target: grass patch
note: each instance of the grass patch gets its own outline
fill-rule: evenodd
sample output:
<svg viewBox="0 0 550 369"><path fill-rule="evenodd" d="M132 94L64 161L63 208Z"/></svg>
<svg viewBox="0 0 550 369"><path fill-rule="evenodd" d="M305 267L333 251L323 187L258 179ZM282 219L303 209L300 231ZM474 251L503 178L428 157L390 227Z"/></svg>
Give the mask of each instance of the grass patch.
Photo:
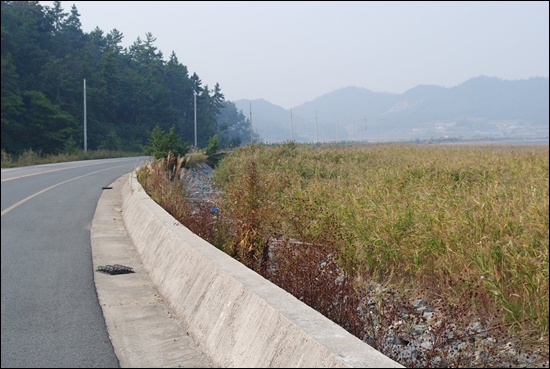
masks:
<svg viewBox="0 0 550 369"><path fill-rule="evenodd" d="M479 321L508 339L515 337L518 345L526 347L548 341L548 322L549 172L548 145L519 146L419 145L396 144L356 146L320 146L290 143L275 145L251 145L235 149L220 162L214 173L214 181L222 193L215 201L220 210L214 222L206 207L201 212L189 207L178 218L183 224L193 218L201 236L268 278L361 338L376 344L377 348L391 357L391 348L386 347L390 330L382 334L375 321L365 326L368 316L361 305L365 295L384 288L399 292L405 302L421 298L448 315L450 324L462 324L465 328ZM403 365L458 365L457 355L444 362L431 343L429 357ZM398 316L398 301L383 306L377 298L369 306L379 308L387 327L393 326L392 317ZM177 188L169 202L183 202L181 195L186 190Z"/></svg>
<svg viewBox="0 0 550 369"><path fill-rule="evenodd" d="M9 168L36 165L45 164L67 162L85 160L102 159L126 157L140 156L144 154L137 152L117 151L107 150L79 151L75 151L68 153L51 154L45 155L40 152L36 152L30 149L23 152L22 154L14 156L6 152L2 148L1 155L1 168Z"/></svg>

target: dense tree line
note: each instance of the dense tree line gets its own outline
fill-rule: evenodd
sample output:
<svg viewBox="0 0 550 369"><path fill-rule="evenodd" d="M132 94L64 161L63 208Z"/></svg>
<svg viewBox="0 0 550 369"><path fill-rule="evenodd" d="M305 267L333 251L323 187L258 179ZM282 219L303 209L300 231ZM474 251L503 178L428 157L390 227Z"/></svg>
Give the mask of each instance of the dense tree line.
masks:
<svg viewBox="0 0 550 369"><path fill-rule="evenodd" d="M98 28L89 33L83 32L76 5L66 12L57 0L52 6L43 6L37 1L1 1L1 147L5 152L17 154L29 149L46 154L78 150L84 148L84 79L86 83L86 141L88 149L130 150L141 150L155 125L164 131L172 130L187 143L194 144L194 93L196 93L197 119L197 146L205 147L214 135L220 147L235 146L250 141L250 123L231 101L226 101L217 82L213 89L203 83L196 73L190 75L187 67L180 62L173 51L167 61L154 44L156 40L148 31L143 39L139 38L128 48L121 47L123 34L115 28L106 34Z"/></svg>

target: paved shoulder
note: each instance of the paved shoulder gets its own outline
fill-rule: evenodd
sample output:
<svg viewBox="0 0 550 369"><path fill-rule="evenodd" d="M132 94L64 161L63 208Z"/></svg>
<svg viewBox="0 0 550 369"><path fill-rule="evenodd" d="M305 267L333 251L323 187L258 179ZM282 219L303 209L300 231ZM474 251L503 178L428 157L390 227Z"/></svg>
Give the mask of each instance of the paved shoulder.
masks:
<svg viewBox="0 0 550 369"><path fill-rule="evenodd" d="M113 346L121 367L176 367L199 368L213 367L212 363L188 334L183 322L179 320L159 293L142 265L140 257L126 233L122 217L121 190L123 181L129 179L127 174L118 179L105 189L97 205L91 228L91 240L95 283L98 297ZM109 266L115 266L113 273L119 272L122 274L109 274ZM97 270L106 268L106 273ZM123 273L131 270L134 273ZM132 268L127 270L123 267Z"/></svg>

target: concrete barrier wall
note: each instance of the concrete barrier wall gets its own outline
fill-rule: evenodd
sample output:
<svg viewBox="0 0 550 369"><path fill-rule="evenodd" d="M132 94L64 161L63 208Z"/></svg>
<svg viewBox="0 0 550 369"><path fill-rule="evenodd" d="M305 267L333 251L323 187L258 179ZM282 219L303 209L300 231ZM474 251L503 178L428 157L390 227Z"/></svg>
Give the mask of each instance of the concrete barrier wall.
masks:
<svg viewBox="0 0 550 369"><path fill-rule="evenodd" d="M123 201L123 219L128 232L142 259L144 266L164 297L188 327L189 332L216 365L222 367L355 367L367 368L404 367L379 352L288 293L199 237L178 222L148 196L138 182L134 172L129 175L122 191Z"/></svg>

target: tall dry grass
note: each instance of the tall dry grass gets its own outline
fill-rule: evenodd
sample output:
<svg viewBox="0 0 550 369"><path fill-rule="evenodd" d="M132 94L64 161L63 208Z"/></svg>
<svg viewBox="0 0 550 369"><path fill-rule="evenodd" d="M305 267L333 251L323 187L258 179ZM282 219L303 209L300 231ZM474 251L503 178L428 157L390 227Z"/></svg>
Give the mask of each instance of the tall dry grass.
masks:
<svg viewBox="0 0 550 369"><path fill-rule="evenodd" d="M548 169L548 146L478 146L382 145L355 147L319 147L289 143L274 146L256 145L237 149L220 164L215 173L215 180L223 195L220 206L235 225L233 241L225 245L228 252L254 259L260 267L270 239L294 239L318 245L338 255L339 264L352 276L366 280L374 280L402 291L412 298L419 296L452 306L464 306L474 316L496 317L501 323L540 335L548 335Z"/></svg>
<svg viewBox="0 0 550 369"><path fill-rule="evenodd" d="M525 366L532 354L544 363L548 341L548 146L444 146L395 144L360 146L326 146L300 145L290 142L279 145L252 145L237 149L224 158L214 172L214 180L221 193L202 202L190 201L188 194L195 191L184 186L189 160L173 157L151 163L138 171L138 178L151 197L189 229L272 281L386 355L408 367ZM421 300L438 312L437 323L428 323L425 316L417 311L412 302ZM509 342L518 350L515 355L501 348Z"/></svg>

